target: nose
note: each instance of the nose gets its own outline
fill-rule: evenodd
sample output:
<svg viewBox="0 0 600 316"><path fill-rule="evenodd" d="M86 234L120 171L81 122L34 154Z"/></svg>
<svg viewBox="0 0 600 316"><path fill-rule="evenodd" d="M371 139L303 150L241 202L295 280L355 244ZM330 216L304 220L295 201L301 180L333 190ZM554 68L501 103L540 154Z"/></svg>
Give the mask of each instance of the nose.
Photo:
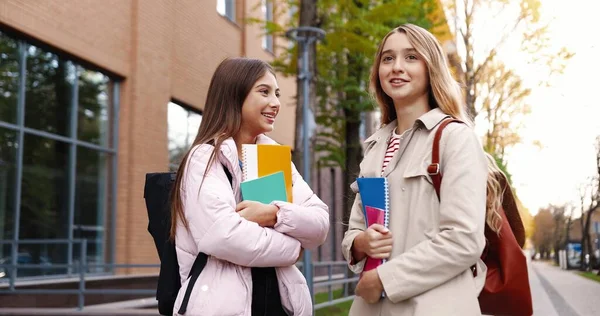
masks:
<svg viewBox="0 0 600 316"><path fill-rule="evenodd" d="M403 61L401 58L397 58L394 62L392 70L395 72L404 73L404 66Z"/></svg>
<svg viewBox="0 0 600 316"><path fill-rule="evenodd" d="M279 98L275 97L273 97L269 105L274 111L278 112L281 105Z"/></svg>

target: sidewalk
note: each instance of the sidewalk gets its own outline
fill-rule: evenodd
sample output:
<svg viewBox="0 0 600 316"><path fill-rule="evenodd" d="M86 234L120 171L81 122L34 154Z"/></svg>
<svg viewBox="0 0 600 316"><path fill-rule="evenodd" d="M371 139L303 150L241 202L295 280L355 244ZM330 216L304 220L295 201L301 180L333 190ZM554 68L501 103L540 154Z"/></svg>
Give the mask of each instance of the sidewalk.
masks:
<svg viewBox="0 0 600 316"><path fill-rule="evenodd" d="M534 309L534 315L587 316L600 315L600 307L599 303L600 293L600 283L590 280L578 275L573 271L567 271L543 262L534 261L530 263L530 280Z"/></svg>
<svg viewBox="0 0 600 316"><path fill-rule="evenodd" d="M532 314L535 316L563 316L558 314L554 307L550 298L540 280L537 273L533 270L533 264L537 264L531 262L528 256L528 261L530 286L532 297L534 313Z"/></svg>

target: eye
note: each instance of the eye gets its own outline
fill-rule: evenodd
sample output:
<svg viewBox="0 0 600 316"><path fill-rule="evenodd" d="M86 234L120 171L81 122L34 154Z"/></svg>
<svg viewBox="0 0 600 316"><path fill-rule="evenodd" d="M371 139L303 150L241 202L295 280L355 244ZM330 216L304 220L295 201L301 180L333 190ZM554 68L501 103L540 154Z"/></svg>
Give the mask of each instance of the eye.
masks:
<svg viewBox="0 0 600 316"><path fill-rule="evenodd" d="M258 91L265 96L268 96L269 91L267 89L263 89L263 90Z"/></svg>
<svg viewBox="0 0 600 316"><path fill-rule="evenodd" d="M392 61L393 59L393 57L391 56L384 56L382 59L383 63L384 62Z"/></svg>
<svg viewBox="0 0 600 316"><path fill-rule="evenodd" d="M410 60L416 60L418 59L416 55L408 55L406 58Z"/></svg>
<svg viewBox="0 0 600 316"><path fill-rule="evenodd" d="M276 92L275 95L277 98L281 98L279 97L281 96L279 92Z"/></svg>

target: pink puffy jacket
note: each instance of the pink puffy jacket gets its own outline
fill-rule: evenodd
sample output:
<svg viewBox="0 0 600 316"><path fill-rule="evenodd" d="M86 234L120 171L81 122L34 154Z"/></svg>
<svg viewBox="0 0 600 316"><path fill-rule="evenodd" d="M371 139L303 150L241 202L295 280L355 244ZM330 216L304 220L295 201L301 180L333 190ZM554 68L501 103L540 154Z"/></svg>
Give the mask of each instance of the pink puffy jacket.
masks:
<svg viewBox="0 0 600 316"><path fill-rule="evenodd" d="M236 204L241 201L240 186L242 172L239 165L236 144L232 139L227 139L217 153L218 160L205 175L205 169L214 147L206 144L194 147L185 168L181 191L186 218L189 224L189 232L179 223L176 235L176 248L182 286L178 294L172 314L176 315L187 287L187 277L198 252L209 254L206 266L196 282L190 297L186 314L208 316L251 315L252 281L250 267L276 267L282 305L290 315L312 315L312 302L305 278L295 266L301 248L314 249L325 241L329 228L328 208L313 192L293 166L293 203L283 202L273 202L280 208L274 228L264 228L239 216L235 211ZM270 138L260 135L257 143L276 144ZM232 187L222 167L227 166L233 177ZM203 180L202 189L199 195L200 184Z"/></svg>

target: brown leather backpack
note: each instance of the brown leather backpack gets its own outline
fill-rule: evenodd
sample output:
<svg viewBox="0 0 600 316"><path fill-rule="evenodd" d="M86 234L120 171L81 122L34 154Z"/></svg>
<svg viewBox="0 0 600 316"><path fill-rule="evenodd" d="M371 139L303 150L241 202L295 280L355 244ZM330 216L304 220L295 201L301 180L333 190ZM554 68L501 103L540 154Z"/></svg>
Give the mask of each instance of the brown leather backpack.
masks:
<svg viewBox="0 0 600 316"><path fill-rule="evenodd" d="M478 298L482 314L496 315L529 316L533 314L531 294L529 282L526 257L520 248L524 245L525 238L524 229L512 191L505 178L503 174L498 180L504 189L502 205L499 211L502 217L502 225L498 235L486 224L485 230L486 246L481 258L487 266L487 271L485 284ZM451 122L464 123L458 119L448 118L443 120L436 132L432 150L432 163L427 167L439 200L442 177L439 156L439 143L444 128ZM475 275L478 272L473 269Z"/></svg>

